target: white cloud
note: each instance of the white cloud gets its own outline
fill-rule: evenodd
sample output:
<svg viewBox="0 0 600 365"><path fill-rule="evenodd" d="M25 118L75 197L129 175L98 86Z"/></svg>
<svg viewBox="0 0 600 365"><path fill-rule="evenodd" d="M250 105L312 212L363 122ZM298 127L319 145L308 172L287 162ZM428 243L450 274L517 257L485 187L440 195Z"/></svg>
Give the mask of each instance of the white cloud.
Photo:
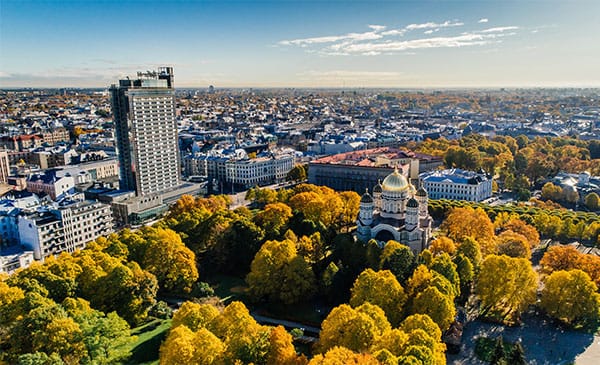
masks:
<svg viewBox="0 0 600 365"><path fill-rule="evenodd" d="M478 23L486 23L490 20L487 18L483 18L479 20Z"/></svg>
<svg viewBox="0 0 600 365"><path fill-rule="evenodd" d="M308 51L330 56L355 55L371 56L396 54L400 53L405 54L409 51L421 49L446 48L454 48L483 45L502 42L502 38L514 36L519 26L507 26L490 28L479 31L473 30L454 35L432 37L432 34L438 32L443 28L457 27L465 25L458 21L446 21L442 23L429 22L418 24L414 23L398 29L388 29L383 25L367 25L371 30L366 32L289 40L280 41L279 44L304 48ZM422 30L427 37L401 40L394 39L393 36L404 36L414 30Z"/></svg>
<svg viewBox="0 0 600 365"><path fill-rule="evenodd" d="M504 27L500 27L490 28L480 31L480 33L499 33L504 32L510 30L516 30L520 28L517 26L506 26Z"/></svg>
<svg viewBox="0 0 600 365"><path fill-rule="evenodd" d="M381 25L368 25L368 27L377 32L385 30L388 27Z"/></svg>
<svg viewBox="0 0 600 365"><path fill-rule="evenodd" d="M308 38L289 40L284 40L279 42L279 44L284 45L298 45L296 46L308 45L324 43L332 43L340 41L357 41L374 40L379 39L383 37L377 30L367 32L359 33L350 33L343 35L328 36ZM371 28L375 27L379 29L380 31L382 26L370 26Z"/></svg>
<svg viewBox="0 0 600 365"><path fill-rule="evenodd" d="M406 31L403 29L393 29L387 31L381 32L382 35L387 36L404 35Z"/></svg>
<svg viewBox="0 0 600 365"><path fill-rule="evenodd" d="M489 39L493 37L479 34L468 34L451 37L437 37L382 43L360 43L347 45L338 50L344 52L354 54L368 54L372 52L398 52L417 49L444 48L451 48L478 45L483 45L489 43Z"/></svg>
<svg viewBox="0 0 600 365"><path fill-rule="evenodd" d="M445 21L444 23L440 23L430 22L418 24L410 24L404 28L407 30L414 30L423 29L436 28L455 27L464 25L465 24L461 22L457 22Z"/></svg>

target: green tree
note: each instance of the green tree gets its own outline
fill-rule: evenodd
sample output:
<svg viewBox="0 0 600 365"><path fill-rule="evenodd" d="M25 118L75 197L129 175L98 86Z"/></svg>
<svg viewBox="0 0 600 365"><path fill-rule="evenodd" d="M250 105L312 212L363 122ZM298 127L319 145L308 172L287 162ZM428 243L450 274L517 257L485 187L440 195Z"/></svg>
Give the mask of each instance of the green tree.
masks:
<svg viewBox="0 0 600 365"><path fill-rule="evenodd" d="M386 245L384 248L380 258L380 269L385 270L390 270L397 277L400 282L404 282L411 274L414 268L415 262L415 257L409 247L398 242L391 240Z"/></svg>
<svg viewBox="0 0 600 365"><path fill-rule="evenodd" d="M460 245L457 250L457 254L461 254L465 256L472 263L475 270L478 268L482 260L482 256L480 247L476 240L471 237L466 237Z"/></svg>
<svg viewBox="0 0 600 365"><path fill-rule="evenodd" d="M499 336L496 340L494 350L491 357L490 364L495 365L506 365L505 352L504 347L503 340L502 336Z"/></svg>
<svg viewBox="0 0 600 365"><path fill-rule="evenodd" d="M453 263L451 258L447 253L443 253L434 258L431 265L431 270L435 271L443 276L451 283L454 290L454 294L452 297L452 299L460 294L460 279L458 274L456 270L456 264Z"/></svg>
<svg viewBox="0 0 600 365"><path fill-rule="evenodd" d="M303 181L307 179L307 170L306 165L297 164L288 173L286 177L287 182L288 181Z"/></svg>
<svg viewBox="0 0 600 365"><path fill-rule="evenodd" d="M507 363L511 365L526 365L527 363L525 356L523 347L520 342L516 342L512 348L512 349L507 358Z"/></svg>

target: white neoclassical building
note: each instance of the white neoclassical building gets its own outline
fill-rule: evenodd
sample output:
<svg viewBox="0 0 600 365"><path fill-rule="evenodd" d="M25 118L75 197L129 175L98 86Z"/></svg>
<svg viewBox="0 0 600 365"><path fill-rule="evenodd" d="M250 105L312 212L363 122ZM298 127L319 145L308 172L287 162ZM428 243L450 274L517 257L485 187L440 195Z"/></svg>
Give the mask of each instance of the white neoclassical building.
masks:
<svg viewBox="0 0 600 365"><path fill-rule="evenodd" d="M403 174L397 169L374 187L372 196L367 192L361 197L359 215L357 221L357 238L365 242L371 239L377 240L382 246L390 240L395 240L410 247L416 255L428 247L431 235L432 219L428 212L428 193L422 186L418 191L411 185Z"/></svg>

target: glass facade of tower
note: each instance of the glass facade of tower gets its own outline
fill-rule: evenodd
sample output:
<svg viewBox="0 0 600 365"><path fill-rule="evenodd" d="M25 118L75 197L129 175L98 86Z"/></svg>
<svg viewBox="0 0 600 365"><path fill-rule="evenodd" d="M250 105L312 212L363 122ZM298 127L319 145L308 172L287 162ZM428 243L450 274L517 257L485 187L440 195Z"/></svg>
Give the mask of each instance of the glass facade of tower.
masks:
<svg viewBox="0 0 600 365"><path fill-rule="evenodd" d="M120 188L124 190L135 190L138 197L173 189L180 185L180 168L173 82L173 70L169 67L163 67L157 72L138 73L138 80L120 80L119 85L114 85L110 88L116 135L116 144L120 167Z"/></svg>

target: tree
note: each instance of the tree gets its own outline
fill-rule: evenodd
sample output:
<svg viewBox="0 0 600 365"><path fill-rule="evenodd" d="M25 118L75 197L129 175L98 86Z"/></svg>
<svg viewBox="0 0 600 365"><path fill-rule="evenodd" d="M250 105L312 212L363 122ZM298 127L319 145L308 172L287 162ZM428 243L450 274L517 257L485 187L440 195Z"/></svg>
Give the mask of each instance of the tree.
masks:
<svg viewBox="0 0 600 365"><path fill-rule="evenodd" d="M289 220L292 216L292 211L290 207L283 203L272 203L265 206L263 210L256 214L254 220L256 224L266 231L269 236L275 238L279 236Z"/></svg>
<svg viewBox="0 0 600 365"><path fill-rule="evenodd" d="M143 267L155 275L162 290L169 293L189 293L199 276L196 266L195 254L183 244L180 236L172 230L168 229L157 228L149 231L146 235L147 243L148 247L145 251L142 263Z"/></svg>
<svg viewBox="0 0 600 365"><path fill-rule="evenodd" d="M511 365L526 365L527 363L525 356L523 347L520 342L516 342L513 346L512 349L507 358L507 363Z"/></svg>
<svg viewBox="0 0 600 365"><path fill-rule="evenodd" d="M492 354L491 361L490 359L490 364L495 365L505 365L506 363L504 345L502 336L498 336L495 343L494 351Z"/></svg>
<svg viewBox="0 0 600 365"><path fill-rule="evenodd" d="M456 242L463 242L467 237L471 237L477 241L481 247L481 250L484 256L494 252L494 227L491 221L485 212L480 208L474 209L470 207L463 208L453 208L440 228L448 233L446 234Z"/></svg>
<svg viewBox="0 0 600 365"><path fill-rule="evenodd" d="M20 355L17 362L18 365L63 365L65 364L58 354L54 353L49 355L43 352L34 352L36 353L31 353Z"/></svg>
<svg viewBox="0 0 600 365"><path fill-rule="evenodd" d="M127 347L134 339L130 335L130 328L126 321L121 318L114 312L105 315L101 312L95 310L91 308L88 302L80 298L76 299L68 298L61 305L67 312L70 317L78 324L82 334L83 342L87 350L87 355L83 362L90 362L98 364L111 364L126 360L130 355Z"/></svg>
<svg viewBox="0 0 600 365"><path fill-rule="evenodd" d="M574 204L575 203L579 200L579 194L575 188L571 186L564 186L562 190L562 200L563 200L568 203Z"/></svg>
<svg viewBox="0 0 600 365"><path fill-rule="evenodd" d="M434 286L443 294L453 299L456 294L456 290L450 282L441 274L434 270L430 270L424 265L419 265L407 283L407 290L409 298L413 299L422 291L431 286Z"/></svg>
<svg viewBox="0 0 600 365"><path fill-rule="evenodd" d="M481 300L481 314L501 321L512 320L518 317L523 310L535 302L537 286L537 276L528 260L521 258L513 258L506 256L489 255L482 263L479 274L476 281L476 292L479 296Z"/></svg>
<svg viewBox="0 0 600 365"><path fill-rule="evenodd" d="M409 275L411 274L415 264L415 257L409 247L398 242L392 240L388 242L384 248L380 258L380 269L389 270L397 277L399 281L404 282Z"/></svg>
<svg viewBox="0 0 600 365"><path fill-rule="evenodd" d="M215 306L208 304L200 304L188 301L186 301L181 306L178 311L175 312L173 316L171 328L174 328L180 325L184 325L192 331L197 331L198 329L208 327L216 317L220 315L219 311Z"/></svg>
<svg viewBox="0 0 600 365"><path fill-rule="evenodd" d="M305 165L298 164L293 167L288 173L286 177L287 182L288 181L303 181L307 179L307 170Z"/></svg>
<svg viewBox="0 0 600 365"><path fill-rule="evenodd" d="M172 329L160 348L160 363L168 365L171 364L190 364L194 363L201 364L210 364L217 363L216 360L221 356L224 351L224 346L222 342L208 330L201 328L196 334L184 325L180 325Z"/></svg>
<svg viewBox="0 0 600 365"><path fill-rule="evenodd" d="M581 254L577 250L575 247L568 245L564 246L558 245L549 248L544 254L540 262L540 264L543 273L550 274L555 271L566 270L570 270L576 268L577 263Z"/></svg>
<svg viewBox="0 0 600 365"><path fill-rule="evenodd" d="M248 310L242 302L232 302L223 311L220 316L216 317L212 322L210 327L215 335L224 342L226 349L224 355L226 359L242 361L244 363L266 363L270 344L269 340L270 328L259 325L250 314Z"/></svg>
<svg viewBox="0 0 600 365"><path fill-rule="evenodd" d="M434 256L436 256L442 253L446 253L450 255L454 254L456 250L456 246L453 240L445 236L441 236L432 241L430 245L429 249Z"/></svg>
<svg viewBox="0 0 600 365"><path fill-rule="evenodd" d="M512 231L519 234L523 235L526 239L530 248L534 248L539 245L540 241L539 234L535 227L532 226L520 219L515 217L510 217L506 222L502 223L499 227L502 231Z"/></svg>
<svg viewBox="0 0 600 365"><path fill-rule="evenodd" d="M466 301L471 293L471 287L474 277L475 273L474 268L471 262L467 257L462 254L458 254L452 259L456 266L456 270L459 276L460 282L460 301Z"/></svg>
<svg viewBox="0 0 600 365"><path fill-rule="evenodd" d="M347 228L354 226L359 212L360 205L360 201L361 197L357 193L353 191L346 191L339 193L342 204L341 208L339 211L338 221L339 220L338 227L349 229Z"/></svg>
<svg viewBox="0 0 600 365"><path fill-rule="evenodd" d="M453 263L450 257L447 253L443 253L434 258L431 265L431 270L435 271L445 277L453 286L454 292L451 299L453 299L460 294L460 279L458 274L456 270L456 264Z"/></svg>
<svg viewBox="0 0 600 365"><path fill-rule="evenodd" d="M547 182L542 188L541 192L541 196L543 200L560 201L562 197L562 190L559 186L555 185L551 182Z"/></svg>
<svg viewBox="0 0 600 365"><path fill-rule="evenodd" d="M442 294L436 287L430 286L422 292L417 295L413 302L413 309L415 313L428 315L440 328L443 331L447 330L454 319L456 312L452 299L446 295Z"/></svg>
<svg viewBox="0 0 600 365"><path fill-rule="evenodd" d="M499 255L506 255L512 257L520 257L528 259L531 257L530 245L526 237L522 235L509 230L503 232L498 236L497 253Z"/></svg>
<svg viewBox="0 0 600 365"><path fill-rule="evenodd" d="M316 355L309 363L309 365L359 365L380 365L379 361L368 354L362 353L356 353L344 347L336 346L327 351L324 355Z"/></svg>
<svg viewBox="0 0 600 365"><path fill-rule="evenodd" d="M404 329L395 328L387 331L381 336L376 340L371 349L371 353L375 354L379 351L385 350L389 352L396 357L402 356L404 354L409 338ZM436 324L432 322L433 326L437 328ZM380 357L376 356L378 359Z"/></svg>
<svg viewBox="0 0 600 365"><path fill-rule="evenodd" d="M251 263L262 244L266 232L261 228L254 224L252 220L240 217L233 220L218 239L214 247L211 251L210 259L215 267L215 272L221 272L239 274L244 274L249 271Z"/></svg>
<svg viewBox="0 0 600 365"><path fill-rule="evenodd" d="M594 192L593 192L585 196L585 204L587 208L593 211L596 211L600 209L600 197Z"/></svg>
<svg viewBox="0 0 600 365"><path fill-rule="evenodd" d="M419 363L429 363L433 365L441 365L446 364L445 352L446 348L445 344L441 342L441 331L433 321L426 315L414 315L406 318L401 325L400 329L406 332L409 338L405 352L405 356L409 357L412 356L422 361ZM429 351L423 352L413 347L425 347Z"/></svg>
<svg viewBox="0 0 600 365"><path fill-rule="evenodd" d="M289 304L310 298L315 293L316 285L314 273L304 258L298 255L295 244L288 239L283 241L267 241L258 252L251 265L251 270L246 278L251 295L256 299L267 298L272 301L279 301Z"/></svg>
<svg viewBox="0 0 600 365"><path fill-rule="evenodd" d="M441 341L442 336L442 332L438 325L426 314L414 314L405 318L400 327L400 329L406 333L410 333L417 329L420 329L431 335L436 341Z"/></svg>
<svg viewBox="0 0 600 365"><path fill-rule="evenodd" d="M355 309L345 304L339 306L334 308L323 322L318 347L320 352L324 352L336 346L343 346L353 351L360 352L367 351L382 334L391 328L391 327L385 316L384 312L378 307L366 302Z"/></svg>
<svg viewBox="0 0 600 365"><path fill-rule="evenodd" d="M292 342L292 336L287 332L283 326L279 325L271 329L269 339L270 343L269 352L267 359L267 365L294 365L303 363L307 360L296 355L296 351Z"/></svg>
<svg viewBox="0 0 600 365"><path fill-rule="evenodd" d="M478 268L482 260L482 256L479 244L471 237L466 237L460 245L457 250L457 254L461 254L468 258L473 265L474 269Z"/></svg>
<svg viewBox="0 0 600 365"><path fill-rule="evenodd" d="M551 316L574 326L593 326L594 330L599 323L600 317L600 294L597 293L597 287L587 274L580 270L575 269L570 271L556 271L546 278L542 292L540 306L543 310Z"/></svg>
<svg viewBox="0 0 600 365"><path fill-rule="evenodd" d="M404 310L404 305L406 301L406 296L403 288L399 283L394 275L388 270L384 270L375 272L371 269L367 269L360 274L356 280L351 291L350 306L357 307L366 302L379 306L384 312L392 325L396 325L400 323Z"/></svg>

